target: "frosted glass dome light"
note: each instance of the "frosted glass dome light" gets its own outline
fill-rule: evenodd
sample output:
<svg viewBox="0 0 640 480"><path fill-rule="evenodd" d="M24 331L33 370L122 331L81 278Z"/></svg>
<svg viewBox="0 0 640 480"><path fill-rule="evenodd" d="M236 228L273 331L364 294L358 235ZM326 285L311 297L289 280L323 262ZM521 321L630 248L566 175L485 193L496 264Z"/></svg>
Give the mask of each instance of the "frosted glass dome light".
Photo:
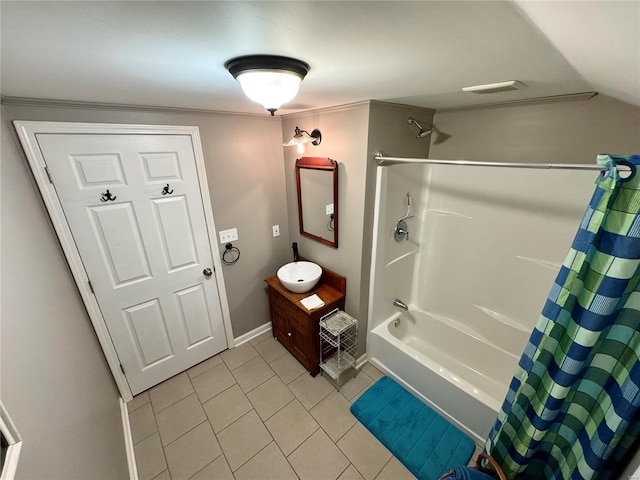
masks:
<svg viewBox="0 0 640 480"><path fill-rule="evenodd" d="M292 100L297 95L302 78L297 75L282 71L261 71L255 70L240 74L237 78L246 96L250 99L260 104L273 114L281 105Z"/></svg>
<svg viewBox="0 0 640 480"><path fill-rule="evenodd" d="M259 103L273 115L276 110L283 104L292 100L297 94L301 81L309 70L309 65L302 61L287 57L268 55L253 55L234 58L226 62L225 66L229 71L240 83L245 95L253 101Z"/></svg>

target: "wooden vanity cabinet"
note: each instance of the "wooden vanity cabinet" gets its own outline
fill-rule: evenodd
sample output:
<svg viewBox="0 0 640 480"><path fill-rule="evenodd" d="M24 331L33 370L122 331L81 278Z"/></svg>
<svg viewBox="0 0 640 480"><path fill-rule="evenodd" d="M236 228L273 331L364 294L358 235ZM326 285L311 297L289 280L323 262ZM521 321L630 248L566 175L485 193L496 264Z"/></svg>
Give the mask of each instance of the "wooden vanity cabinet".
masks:
<svg viewBox="0 0 640 480"><path fill-rule="evenodd" d="M288 291L280 282L276 276L266 279L269 300L273 334L290 353L302 363L312 376L316 376L319 371L319 321L322 316L337 308L344 310L346 293L346 279L335 273L323 268L323 274L317 286L309 292L300 294ZM323 307L309 311L299 301L313 294L317 294L325 303Z"/></svg>

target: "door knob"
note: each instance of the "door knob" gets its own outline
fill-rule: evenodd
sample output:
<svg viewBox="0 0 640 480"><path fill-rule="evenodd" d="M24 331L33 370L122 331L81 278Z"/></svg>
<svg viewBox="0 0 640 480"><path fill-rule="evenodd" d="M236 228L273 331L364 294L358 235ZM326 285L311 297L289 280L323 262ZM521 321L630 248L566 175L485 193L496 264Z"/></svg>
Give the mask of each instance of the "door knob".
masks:
<svg viewBox="0 0 640 480"><path fill-rule="evenodd" d="M213 273L211 268L206 268L203 270L203 274L208 278L212 276L212 272Z"/></svg>

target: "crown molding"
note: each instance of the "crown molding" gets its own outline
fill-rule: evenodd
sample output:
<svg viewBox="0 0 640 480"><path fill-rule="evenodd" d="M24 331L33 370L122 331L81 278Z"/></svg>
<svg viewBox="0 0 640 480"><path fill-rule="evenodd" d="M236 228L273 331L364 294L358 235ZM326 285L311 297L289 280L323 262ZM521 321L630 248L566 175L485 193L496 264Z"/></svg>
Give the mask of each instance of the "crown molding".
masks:
<svg viewBox="0 0 640 480"><path fill-rule="evenodd" d="M483 104L436 109L437 112L445 112L463 110L496 108L525 105L551 103L555 103L571 101L585 101L590 99L597 95L597 92L582 92L580 93L568 94L535 98Z"/></svg>
<svg viewBox="0 0 640 480"><path fill-rule="evenodd" d="M371 100L370 102L371 106L380 109L401 111L412 112L414 113L421 110L432 114L436 112L436 109L428 107L412 105L376 100Z"/></svg>
<svg viewBox="0 0 640 480"><path fill-rule="evenodd" d="M222 116L227 117L231 116L272 121L273 117L261 114L246 113L212 110L171 107L153 106L93 102L49 99L24 97L0 96L0 105L7 106L33 107L52 108L69 108L90 110L113 111L122 111L187 115L218 116Z"/></svg>
<svg viewBox="0 0 640 480"><path fill-rule="evenodd" d="M341 105L312 109L291 113L279 115L284 119L305 117L314 115L358 109L367 107L371 104L372 100L365 100L363 101L355 102Z"/></svg>

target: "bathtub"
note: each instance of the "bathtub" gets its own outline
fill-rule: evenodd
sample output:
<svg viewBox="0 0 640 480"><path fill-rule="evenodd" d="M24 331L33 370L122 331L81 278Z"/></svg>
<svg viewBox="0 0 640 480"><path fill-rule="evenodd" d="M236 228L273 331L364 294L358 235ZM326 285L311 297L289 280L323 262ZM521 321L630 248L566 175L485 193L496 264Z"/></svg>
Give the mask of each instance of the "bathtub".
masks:
<svg viewBox="0 0 640 480"><path fill-rule="evenodd" d="M518 358L513 353L503 350L464 325L450 319L416 309L411 308L407 311L395 314L370 331L367 342L368 360L377 367L419 397L454 424L473 437L476 442L482 444L495 420L518 362ZM455 345L455 348L445 348L441 345Z"/></svg>

